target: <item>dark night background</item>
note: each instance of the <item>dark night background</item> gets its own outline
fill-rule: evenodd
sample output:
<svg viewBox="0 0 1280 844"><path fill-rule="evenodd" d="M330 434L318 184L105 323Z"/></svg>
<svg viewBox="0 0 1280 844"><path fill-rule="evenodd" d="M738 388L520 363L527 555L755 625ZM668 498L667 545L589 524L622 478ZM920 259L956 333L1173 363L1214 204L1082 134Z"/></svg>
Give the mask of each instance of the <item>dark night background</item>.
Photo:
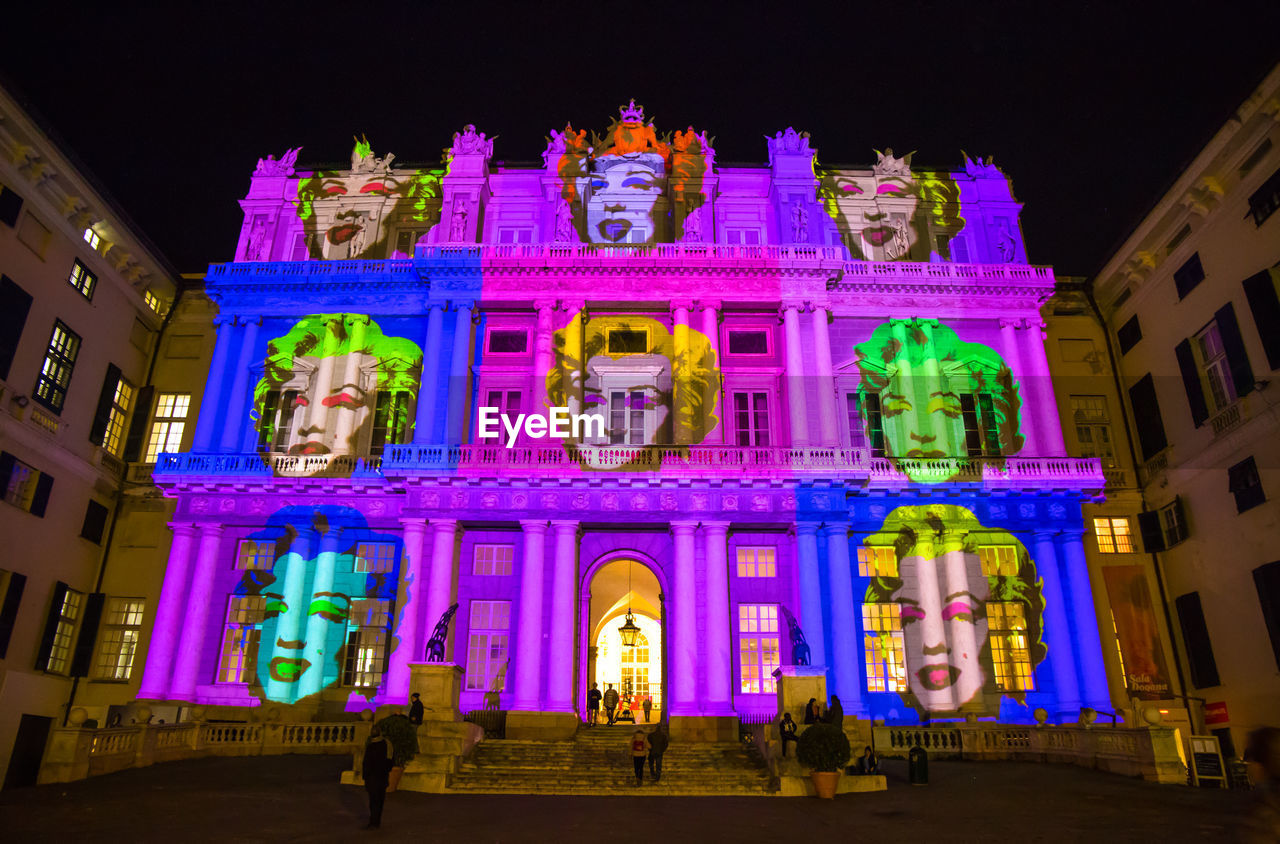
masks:
<svg viewBox="0 0 1280 844"><path fill-rule="evenodd" d="M692 124L715 135L719 164L765 162L764 136L790 125L811 132L821 163L871 165L874 149L917 150L915 165L959 168L962 150L994 159L1013 179L1031 260L1070 274L1092 274L1280 57L1280 2L1117 5L1106 2L998 5L969 2L819 5L775 1L722 4L401 4L306 4L133 9L49 4L4 11L0 69L22 99L57 132L176 267L189 272L232 257L240 224L240 199L257 158L302 144L301 164L347 161L353 132L367 133L377 155L395 152L398 164L435 163L455 132L468 122L498 139L495 160L539 162L547 131L565 124L602 132L621 103L634 96L663 132Z"/></svg>

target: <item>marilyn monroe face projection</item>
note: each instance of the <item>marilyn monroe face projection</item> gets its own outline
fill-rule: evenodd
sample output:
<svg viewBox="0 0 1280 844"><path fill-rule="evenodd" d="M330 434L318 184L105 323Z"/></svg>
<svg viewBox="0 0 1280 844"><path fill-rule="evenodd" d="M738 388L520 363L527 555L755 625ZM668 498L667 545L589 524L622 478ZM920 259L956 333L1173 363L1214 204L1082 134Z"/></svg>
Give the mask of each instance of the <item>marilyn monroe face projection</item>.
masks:
<svg viewBox="0 0 1280 844"><path fill-rule="evenodd" d="M867 537L865 546L893 547L892 565L881 568L871 580L864 599L867 604L895 605L902 633L882 632L879 645L887 650L897 647L892 637L900 634L906 689L898 688L904 701L922 715L952 713L973 703L983 689L1020 698L1033 687L1032 673L1048 652L1040 637L1044 601L1034 565L1023 545L1009 532L984 528L970 510L956 505L902 506L890 512L880 532ZM979 545L998 549L979 552Z"/></svg>
<svg viewBox="0 0 1280 844"><path fill-rule="evenodd" d="M960 213L959 190L954 180L942 173L902 170L896 173L861 174L818 169L819 197L853 260L929 261L931 249L941 260L952 260L950 245L952 239L966 224Z"/></svg>

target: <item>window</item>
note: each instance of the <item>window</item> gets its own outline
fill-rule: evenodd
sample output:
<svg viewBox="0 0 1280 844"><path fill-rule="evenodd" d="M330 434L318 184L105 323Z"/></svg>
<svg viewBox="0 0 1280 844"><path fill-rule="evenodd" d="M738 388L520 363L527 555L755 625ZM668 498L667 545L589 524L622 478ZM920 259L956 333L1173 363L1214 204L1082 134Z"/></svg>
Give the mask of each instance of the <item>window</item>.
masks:
<svg viewBox="0 0 1280 844"><path fill-rule="evenodd" d="M988 620L992 661L995 674L995 687L1007 692L1034 691L1033 667L1031 662L1024 603L1019 602L987 602L985 606Z"/></svg>
<svg viewBox="0 0 1280 844"><path fill-rule="evenodd" d="M970 256L966 237L957 233L951 240L950 244L951 258L954 262L963 263L968 263L970 260ZM940 243L939 254L946 254L942 243ZM945 238L945 235L938 235L939 239Z"/></svg>
<svg viewBox="0 0 1280 844"><path fill-rule="evenodd" d="M1168 445L1152 377L1149 373L1129 388L1132 411L1144 460L1149 460L1165 449Z"/></svg>
<svg viewBox="0 0 1280 844"><path fill-rule="evenodd" d="M1157 510L1143 512L1138 514L1138 520L1145 550L1149 553L1165 550L1176 545L1188 537L1187 525L1180 497L1175 497L1173 501Z"/></svg>
<svg viewBox="0 0 1280 844"><path fill-rule="evenodd" d="M107 507L92 499L88 502L80 536L92 542L100 544L102 540L109 511Z"/></svg>
<svg viewBox="0 0 1280 844"><path fill-rule="evenodd" d="M389 573L395 570L397 545L392 542L357 543L353 570L357 573Z"/></svg>
<svg viewBox="0 0 1280 844"><path fill-rule="evenodd" d="M528 331L522 329L492 329L489 333L488 349L491 354L524 354L527 350Z"/></svg>
<svg viewBox="0 0 1280 844"><path fill-rule="evenodd" d="M978 551L983 575L987 577L998 576L1016 576L1018 572L1018 558L1017 547L1012 545L988 545L979 547Z"/></svg>
<svg viewBox="0 0 1280 844"><path fill-rule="evenodd" d="M1198 252L1192 255L1179 269L1174 272L1174 279L1179 299L1185 298L1205 277L1205 273Z"/></svg>
<svg viewBox="0 0 1280 844"><path fill-rule="evenodd" d="M43 669L50 673L65 674L69 671L73 640L84 596L81 592L67 588L61 583L55 593L55 604L51 612L50 623L53 628L52 642Z"/></svg>
<svg viewBox="0 0 1280 844"><path fill-rule="evenodd" d="M521 391L517 390L491 389L486 391L486 406L496 408L501 415L506 415L514 419L521 412L522 398Z"/></svg>
<svg viewBox="0 0 1280 844"><path fill-rule="evenodd" d="M1172 254L1176 249L1191 233L1191 228L1190 224L1186 224L1179 230L1171 240L1167 243L1165 248L1166 254Z"/></svg>
<svg viewBox="0 0 1280 844"><path fill-rule="evenodd" d="M93 250L97 251L101 242L100 236L90 228L86 228L83 233L83 239Z"/></svg>
<svg viewBox="0 0 1280 844"><path fill-rule="evenodd" d="M1120 328L1117 332L1117 336L1119 343L1119 347L1122 355L1131 350L1142 338L1142 334L1138 316L1135 314L1128 319Z"/></svg>
<svg viewBox="0 0 1280 844"><path fill-rule="evenodd" d="M145 458L145 463L155 463L161 453L180 451L190 402L190 394L162 393L158 396Z"/></svg>
<svg viewBox="0 0 1280 844"><path fill-rule="evenodd" d="M102 628L95 673L95 678L104 680L126 681L130 679L140 634L145 606L144 598L111 598L108 603L105 623Z"/></svg>
<svg viewBox="0 0 1280 844"><path fill-rule="evenodd" d="M27 579L25 575L0 569L0 660L5 658L15 625L17 616Z"/></svg>
<svg viewBox="0 0 1280 844"><path fill-rule="evenodd" d="M614 445L643 445L646 441L646 427L647 419L645 390L632 390L628 391L614 390L609 392L609 444Z"/></svg>
<svg viewBox="0 0 1280 844"><path fill-rule="evenodd" d="M37 255L43 258L51 238L51 231L29 212L23 215L18 231L18 239L27 246Z"/></svg>
<svg viewBox="0 0 1280 844"><path fill-rule="evenodd" d="M734 392L734 409L736 433L736 445L741 446L752 446L765 447L770 446L768 418L768 397L766 392Z"/></svg>
<svg viewBox="0 0 1280 844"><path fill-rule="evenodd" d="M1280 268L1263 269L1244 280L1243 286L1269 366L1272 370L1280 369ZM0 364L0 375L4 372Z"/></svg>
<svg viewBox="0 0 1280 844"><path fill-rule="evenodd" d="M1244 176L1254 168L1265 156L1270 150L1272 146L1272 142L1270 138L1265 138L1260 144L1240 166L1238 170L1239 175Z"/></svg>
<svg viewBox="0 0 1280 844"><path fill-rule="evenodd" d="M352 600L349 611L342 681L342 686L358 688L376 688L381 682L386 669L390 633L391 601L365 598Z"/></svg>
<svg viewBox="0 0 1280 844"><path fill-rule="evenodd" d="M849 445L853 448L865 448L867 444L866 437L866 431L861 417L859 397L857 392L849 392L845 394L846 402L846 423L849 436Z"/></svg>
<svg viewBox="0 0 1280 844"><path fill-rule="evenodd" d="M294 429L302 424L302 412L307 406L305 397L297 390L270 390L265 395L263 404L262 421L259 427L259 436L258 447L260 451L282 452L288 448L294 433Z"/></svg>
<svg viewBox="0 0 1280 844"><path fill-rule="evenodd" d="M384 391L378 393L376 401L369 451L372 456L382 455L387 445L402 444L408 441L412 400L412 395L408 390Z"/></svg>
<svg viewBox="0 0 1280 844"><path fill-rule="evenodd" d="M1249 197L1249 208L1257 226L1261 226L1280 206L1280 170L1276 170L1261 187Z"/></svg>
<svg viewBox="0 0 1280 844"><path fill-rule="evenodd" d="M275 562L275 542L261 542L251 539L240 539L237 548L236 569L241 570L271 570Z"/></svg>
<svg viewBox="0 0 1280 844"><path fill-rule="evenodd" d="M1175 604L1186 648L1192 683L1196 688L1205 688L1219 685L1220 681L1215 658L1198 592L1192 592L1175 598Z"/></svg>
<svg viewBox="0 0 1280 844"><path fill-rule="evenodd" d="M0 221L10 227L14 227L18 220L23 203L21 196L7 187L0 186Z"/></svg>
<svg viewBox="0 0 1280 844"><path fill-rule="evenodd" d="M736 245L758 245L762 242L759 229L726 229L726 243Z"/></svg>
<svg viewBox="0 0 1280 844"><path fill-rule="evenodd" d="M61 413L81 342L80 337L60 321L56 320L44 361L34 389L34 399L38 402L56 413Z"/></svg>
<svg viewBox="0 0 1280 844"><path fill-rule="evenodd" d="M1213 321L1193 337L1179 343L1175 351L1194 424L1199 426L1210 416L1220 413L1236 401L1237 397L1251 392L1254 386L1254 379L1232 304L1226 304L1215 313ZM1218 433L1218 420L1215 420L1215 433Z"/></svg>
<svg viewBox="0 0 1280 844"><path fill-rule="evenodd" d="M478 544L474 547L473 566L473 574L485 576L491 575L502 576L511 575L514 556L514 546L499 544Z"/></svg>
<svg viewBox="0 0 1280 844"><path fill-rule="evenodd" d="M1277 666L1280 667L1280 560L1263 565L1253 570L1253 576L1266 626L1268 631ZM0 655L3 655L3 645L0 643ZM0 637L4 633L0 629Z"/></svg>
<svg viewBox="0 0 1280 844"><path fill-rule="evenodd" d="M16 354L32 301L32 296L7 276L0 276L0 380L7 379L13 359Z"/></svg>
<svg viewBox="0 0 1280 844"><path fill-rule="evenodd" d="M91 434L91 441L96 442L114 456L120 456L124 443L126 426L128 421L134 394L134 387L123 378L116 367L111 366L108 371L108 375L100 400L99 409ZM100 425L102 429L100 435L97 429Z"/></svg>
<svg viewBox="0 0 1280 844"><path fill-rule="evenodd" d="M526 228L500 228L498 231L498 243L503 244L526 244L532 242L532 229Z"/></svg>
<svg viewBox="0 0 1280 844"><path fill-rule="evenodd" d="M612 354L645 354L649 350L647 329L629 329L617 328L607 330L607 353Z"/></svg>
<svg viewBox="0 0 1280 844"><path fill-rule="evenodd" d="M966 452L968 456L999 456L1002 452L999 436L999 425L995 414L993 397L989 394L960 394L961 413L965 432Z"/></svg>
<svg viewBox="0 0 1280 844"><path fill-rule="evenodd" d="M1210 413L1223 409L1236 400L1236 392L1228 365L1219 329L1215 321L1195 337L1195 345L1201 365L1203 376L1209 387L1208 396L1211 400Z"/></svg>
<svg viewBox="0 0 1280 844"><path fill-rule="evenodd" d="M728 330L729 354L756 355L765 355L769 353L769 331L761 329L754 330Z"/></svg>
<svg viewBox="0 0 1280 844"><path fill-rule="evenodd" d="M649 668L650 648L648 638L642 633L637 633L634 647L623 647L619 655L621 674L621 687L623 696L634 695L637 701L651 694Z"/></svg>
<svg viewBox="0 0 1280 844"><path fill-rule="evenodd" d="M293 238L290 256L290 261L304 261L308 260L310 256L310 252L307 234L304 232L296 232ZM411 248L406 254L412 254Z"/></svg>
<svg viewBox="0 0 1280 844"><path fill-rule="evenodd" d="M907 690L904 641L901 629L901 609L897 603L868 603L862 605L867 688L868 692L903 692Z"/></svg>
<svg viewBox="0 0 1280 844"><path fill-rule="evenodd" d="M738 547L737 552L737 576L747 578L776 577L776 548L769 546L765 547Z"/></svg>
<svg viewBox="0 0 1280 844"><path fill-rule="evenodd" d="M869 444L872 457L885 457L885 450L883 420L881 409L880 397L878 393L866 393L864 402L858 393L850 393L847 397L847 414L851 432L851 442L863 445ZM866 434L865 439L853 439L854 424L859 422L860 410L865 417L864 424L859 424L859 438Z"/></svg>
<svg viewBox="0 0 1280 844"><path fill-rule="evenodd" d="M1128 517L1096 517L1092 520L1099 553L1130 553L1134 552Z"/></svg>
<svg viewBox="0 0 1280 844"><path fill-rule="evenodd" d="M405 229L397 232L395 252L411 258L414 256L416 245L427 232L427 229ZM305 260L305 253L303 258L294 260Z"/></svg>
<svg viewBox="0 0 1280 844"><path fill-rule="evenodd" d="M230 596L222 647L218 664L217 683L247 683L256 670L256 657L265 613L266 599L264 595L250 596Z"/></svg>
<svg viewBox="0 0 1280 844"><path fill-rule="evenodd" d="M71 286L78 290L87 300L92 300L97 281L97 276L86 268L80 260L75 259L68 280Z"/></svg>
<svg viewBox="0 0 1280 844"><path fill-rule="evenodd" d="M7 452L0 452L0 487L4 492L4 501L39 518L44 516L53 483L53 477L38 470Z"/></svg>
<svg viewBox="0 0 1280 844"><path fill-rule="evenodd" d="M1228 469L1229 483L1229 489L1234 495L1238 513L1242 513L1264 502L1265 496L1261 483L1254 458L1251 456Z"/></svg>
<svg viewBox="0 0 1280 844"><path fill-rule="evenodd" d="M895 548L888 546L860 546L857 551L859 577L898 577L898 561Z"/></svg>
<svg viewBox="0 0 1280 844"><path fill-rule="evenodd" d="M757 605L741 604L739 611L740 693L776 693L776 679L772 675L779 665L778 609L776 605Z"/></svg>
<svg viewBox="0 0 1280 844"><path fill-rule="evenodd" d="M159 297L149 288L143 290L143 299L146 306L155 313L159 315L163 315L162 303Z"/></svg>
<svg viewBox="0 0 1280 844"><path fill-rule="evenodd" d="M1112 467L1116 466L1106 396L1070 396L1071 405L1079 449L1079 456L1089 458L1100 458L1103 466Z"/></svg>
<svg viewBox="0 0 1280 844"><path fill-rule="evenodd" d="M468 656L466 671L466 690L502 691L505 684L505 669L509 651L509 623L510 601L495 601L473 600L470 605ZM495 689L492 689L501 674L504 682Z"/></svg>

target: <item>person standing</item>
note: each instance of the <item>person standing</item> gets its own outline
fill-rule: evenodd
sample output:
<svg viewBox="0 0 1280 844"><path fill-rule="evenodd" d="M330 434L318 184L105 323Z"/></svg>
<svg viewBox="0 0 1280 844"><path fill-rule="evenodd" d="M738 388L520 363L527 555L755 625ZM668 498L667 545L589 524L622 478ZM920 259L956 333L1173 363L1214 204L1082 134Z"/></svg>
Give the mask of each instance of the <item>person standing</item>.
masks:
<svg viewBox="0 0 1280 844"><path fill-rule="evenodd" d="M779 728L781 739L783 759L787 756L787 746L789 742L793 743L797 741L797 725L791 717L790 713L787 712L780 723Z"/></svg>
<svg viewBox="0 0 1280 844"><path fill-rule="evenodd" d="M661 723L648 736L649 751L648 756L649 767L651 778L655 783L660 781L662 770L662 759L669 743L669 737Z"/></svg>
<svg viewBox="0 0 1280 844"><path fill-rule="evenodd" d="M392 744L382 735L380 727L375 723L372 727L363 758L362 771L364 782L369 798L369 821L365 828L379 828L394 755Z"/></svg>
<svg viewBox="0 0 1280 844"><path fill-rule="evenodd" d="M636 786L642 785L645 760L648 753L648 749L646 737L643 731L636 730L631 739L631 750L636 781Z"/></svg>
<svg viewBox="0 0 1280 844"><path fill-rule="evenodd" d="M411 695L411 703L409 711L409 720L416 725L422 725L424 718L424 707L417 692Z"/></svg>
<svg viewBox="0 0 1280 844"><path fill-rule="evenodd" d="M603 696L603 703L606 711L607 719L607 725L612 726L615 722L615 714L620 698L618 692L609 684Z"/></svg>
<svg viewBox="0 0 1280 844"><path fill-rule="evenodd" d="M642 706L644 715L644 720L647 724L649 722L652 708L652 701L650 696L645 696Z"/></svg>
<svg viewBox="0 0 1280 844"><path fill-rule="evenodd" d="M833 694L831 697L831 702L826 716L824 720L828 723L841 728L843 727L843 710L842 705L838 696Z"/></svg>
<svg viewBox="0 0 1280 844"><path fill-rule="evenodd" d="M805 707L804 723L807 725L811 724L818 723L820 719L819 708L815 698L811 697Z"/></svg>
<svg viewBox="0 0 1280 844"><path fill-rule="evenodd" d="M591 688L587 694L587 705L589 720L588 726L595 727L597 724L602 695L597 686L597 683L592 683Z"/></svg>

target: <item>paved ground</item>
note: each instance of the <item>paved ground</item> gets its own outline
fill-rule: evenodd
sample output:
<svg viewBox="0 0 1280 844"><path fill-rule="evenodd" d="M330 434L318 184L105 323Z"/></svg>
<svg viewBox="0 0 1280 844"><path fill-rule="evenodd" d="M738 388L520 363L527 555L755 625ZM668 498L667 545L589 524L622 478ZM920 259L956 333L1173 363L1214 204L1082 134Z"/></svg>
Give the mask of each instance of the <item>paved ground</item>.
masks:
<svg viewBox="0 0 1280 844"><path fill-rule="evenodd" d="M889 791L881 793L843 795L831 802L802 798L611 798L392 794L388 799L382 830L362 832L367 805L364 791L336 782L348 760L337 757L288 756L232 759L217 758L170 763L69 784L0 792L0 839L8 841L328 841L349 838L475 842L694 841L837 841L900 842L913 840L1123 842L1234 841L1236 819L1249 808L1251 794L1159 785L1068 767L1021 763L933 762L929 786L908 786L904 762L888 761Z"/></svg>

